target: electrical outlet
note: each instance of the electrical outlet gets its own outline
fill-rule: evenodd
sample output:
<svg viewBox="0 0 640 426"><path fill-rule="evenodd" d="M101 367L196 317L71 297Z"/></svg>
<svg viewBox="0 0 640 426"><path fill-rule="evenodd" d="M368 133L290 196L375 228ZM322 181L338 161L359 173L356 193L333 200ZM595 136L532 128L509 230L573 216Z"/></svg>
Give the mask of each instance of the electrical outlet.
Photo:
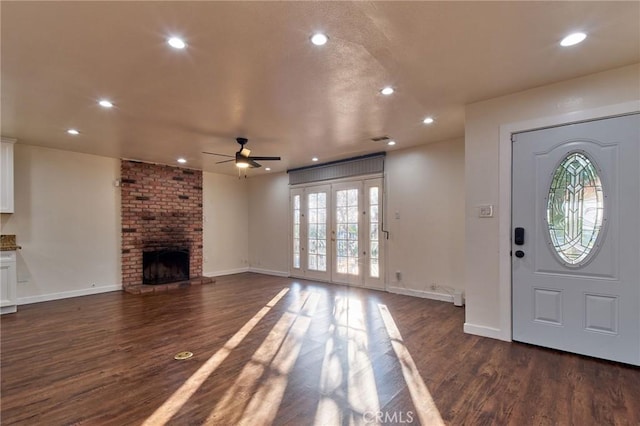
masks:
<svg viewBox="0 0 640 426"><path fill-rule="evenodd" d="M396 274L396 279L397 281L401 281L402 277L401 279L401 271L397 270L399 271L396 271L395 276Z"/></svg>
<svg viewBox="0 0 640 426"><path fill-rule="evenodd" d="M432 291L436 291L437 289L437 285L435 284L431 284L430 288L431 288Z"/></svg>

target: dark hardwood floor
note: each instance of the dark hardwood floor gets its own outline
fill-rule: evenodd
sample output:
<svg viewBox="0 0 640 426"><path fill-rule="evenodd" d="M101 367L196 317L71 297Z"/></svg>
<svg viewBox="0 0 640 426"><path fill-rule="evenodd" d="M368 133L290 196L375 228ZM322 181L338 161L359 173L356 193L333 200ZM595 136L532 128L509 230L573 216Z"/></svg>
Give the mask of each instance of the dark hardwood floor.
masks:
<svg viewBox="0 0 640 426"><path fill-rule="evenodd" d="M246 273L219 278L216 284L186 288L163 294L142 296L116 292L23 306L17 313L1 317L1 424L6 425L143 425L169 424L184 425L215 424L339 425L368 424L535 425L640 425L640 369L516 343L509 343L463 334L464 310L447 303L313 282ZM180 361L173 358L180 351L193 351L194 357Z"/></svg>

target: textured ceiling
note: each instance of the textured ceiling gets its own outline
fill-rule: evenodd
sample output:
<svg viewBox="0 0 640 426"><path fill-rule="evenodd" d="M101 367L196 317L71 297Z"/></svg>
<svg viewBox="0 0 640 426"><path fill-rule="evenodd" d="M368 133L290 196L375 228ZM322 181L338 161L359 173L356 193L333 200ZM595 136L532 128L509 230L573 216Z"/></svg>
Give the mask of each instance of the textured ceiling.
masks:
<svg viewBox="0 0 640 426"><path fill-rule="evenodd" d="M629 64L640 62L640 2L6 2L0 3L1 23L1 134L24 143L100 155L174 164L179 156L188 159L187 166L220 173L237 174L233 163L215 164L224 157L206 156L202 150L232 154L238 149L234 137L247 136L252 155L284 157L280 162L262 163L276 171L310 164L312 155L327 161L391 148L369 139L386 134L397 141L394 150L463 136L465 104ZM586 31L590 37L577 47L561 48L557 41L574 30ZM182 35L189 46L181 52L168 47L165 41L168 35ZM326 46L316 47L308 39L317 30L326 32L330 39ZM110 111L100 108L95 102L105 96L116 104ZM388 84L397 92L387 97L378 92ZM437 120L428 126L421 123L427 115ZM82 134L73 137L65 131L76 127ZM250 175L265 173L264 168L250 171Z"/></svg>

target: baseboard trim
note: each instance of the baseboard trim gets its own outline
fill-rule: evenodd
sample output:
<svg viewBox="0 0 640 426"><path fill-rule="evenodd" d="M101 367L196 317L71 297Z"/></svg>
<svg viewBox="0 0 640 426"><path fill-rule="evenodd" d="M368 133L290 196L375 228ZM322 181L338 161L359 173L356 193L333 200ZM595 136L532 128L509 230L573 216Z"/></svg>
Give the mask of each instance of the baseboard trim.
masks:
<svg viewBox="0 0 640 426"><path fill-rule="evenodd" d="M109 286L93 287L85 289L68 291L35 296L30 296L18 298L17 303L19 305L23 305L69 298L84 296L122 290L122 285L113 285Z"/></svg>
<svg viewBox="0 0 640 426"><path fill-rule="evenodd" d="M289 272L272 270L257 268L249 267L249 272L257 273L266 275L282 277L290 277Z"/></svg>
<svg viewBox="0 0 640 426"><path fill-rule="evenodd" d="M503 335L502 330L496 328L478 325L468 323L464 323L464 333L470 334L506 341L511 341L511 338L506 338Z"/></svg>
<svg viewBox="0 0 640 426"><path fill-rule="evenodd" d="M226 270L211 272L207 272L203 273L203 276L208 277L214 277L228 275L236 274L240 273L249 272L249 267L242 267L244 268L239 268Z"/></svg>
<svg viewBox="0 0 640 426"><path fill-rule="evenodd" d="M0 309L0 315L5 314L13 313L17 312L17 305L12 305L8 306L2 307Z"/></svg>
<svg viewBox="0 0 640 426"><path fill-rule="evenodd" d="M443 301L453 303L454 299L453 295L445 293L441 293L426 291L409 289L405 288L397 287L388 287L387 290L388 292L393 293L411 296L429 299Z"/></svg>

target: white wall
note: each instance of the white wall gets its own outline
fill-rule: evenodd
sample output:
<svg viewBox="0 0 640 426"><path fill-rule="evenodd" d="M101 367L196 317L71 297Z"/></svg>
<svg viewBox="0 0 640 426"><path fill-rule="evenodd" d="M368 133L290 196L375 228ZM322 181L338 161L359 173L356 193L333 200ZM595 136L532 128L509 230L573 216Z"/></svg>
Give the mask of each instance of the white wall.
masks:
<svg viewBox="0 0 640 426"><path fill-rule="evenodd" d="M390 234L387 246L387 269L388 284L391 291L408 290L410 295L422 292L431 292L431 285L445 286L464 291L464 271L461 266L464 262L464 139L457 139L394 152L387 156L385 164L386 177L387 208L385 222ZM401 271L401 281L396 280L396 271Z"/></svg>
<svg viewBox="0 0 640 426"><path fill-rule="evenodd" d="M248 184L246 179L232 176L203 172L203 213L204 217L203 232L203 275L208 276L217 276L247 271L249 266L248 213Z"/></svg>
<svg viewBox="0 0 640 426"><path fill-rule="evenodd" d="M289 275L289 263L288 259L289 251L289 198L288 175L284 173L265 175L249 179L249 228L250 234L249 255L251 270L261 272L277 275Z"/></svg>
<svg viewBox="0 0 640 426"><path fill-rule="evenodd" d="M22 246L22 250L18 250L18 281L17 296L20 304L121 289L120 246L120 193L114 182L120 175L120 162L116 159L25 145L18 142L15 146L14 166L15 180L15 214L2 214L2 234L16 234L18 245Z"/></svg>
<svg viewBox="0 0 640 426"><path fill-rule="evenodd" d="M466 216L465 272L467 305L465 331L472 333L509 340L511 336L510 322L511 318L509 253L510 191L510 143L504 134L510 129L524 129L529 123L543 125L557 124L593 116L592 111L606 107L640 99L640 65L629 66L469 105L466 109L465 142ZM495 216L492 220L477 218L477 206L483 204L494 204Z"/></svg>

